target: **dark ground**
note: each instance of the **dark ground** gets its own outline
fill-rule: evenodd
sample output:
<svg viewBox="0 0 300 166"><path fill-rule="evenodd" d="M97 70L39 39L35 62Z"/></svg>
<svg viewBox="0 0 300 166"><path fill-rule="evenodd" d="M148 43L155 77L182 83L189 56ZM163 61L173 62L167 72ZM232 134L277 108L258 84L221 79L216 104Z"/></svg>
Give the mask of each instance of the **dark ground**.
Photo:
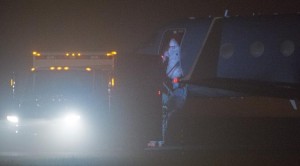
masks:
<svg viewBox="0 0 300 166"><path fill-rule="evenodd" d="M128 151L119 153L117 152L112 152L113 154L105 156L96 153L90 154L57 154L53 153L49 154L1 154L0 161L0 165L109 165L161 165L231 165L299 165L300 161L299 157L300 155L299 151L283 151L261 150L262 151L254 150L210 150L205 149L197 151L174 150L156 151L132 152Z"/></svg>
<svg viewBox="0 0 300 166"><path fill-rule="evenodd" d="M115 166L132 165L137 166L168 165L172 166L183 165L238 165L236 166L245 165L294 165L296 166L300 164L300 135L299 131L300 123L298 116L299 112L290 110L288 104L285 100L262 98L245 98L226 101L223 99L205 99L193 105L189 104L187 112L180 112L173 116L172 122L177 122L171 124L169 130L170 141L172 142L161 148L145 148L148 140L152 138L156 139L155 135L159 133L159 128L152 125L160 122L159 120L151 123L150 119L133 117L134 122L124 121L122 124L119 118L117 126L122 126L123 128L117 136L120 144L116 144L110 148L98 151L82 152L32 152L28 153L22 152L4 152L0 153L0 165L100 165ZM225 106L232 109L223 109L222 112L216 111L216 107ZM205 110L199 113L199 105L205 106ZM274 116L269 116L268 112L272 112ZM122 117L127 120L130 117ZM251 102L256 104L251 106ZM216 100L219 106L216 106ZM269 107L273 108L271 111Z"/></svg>

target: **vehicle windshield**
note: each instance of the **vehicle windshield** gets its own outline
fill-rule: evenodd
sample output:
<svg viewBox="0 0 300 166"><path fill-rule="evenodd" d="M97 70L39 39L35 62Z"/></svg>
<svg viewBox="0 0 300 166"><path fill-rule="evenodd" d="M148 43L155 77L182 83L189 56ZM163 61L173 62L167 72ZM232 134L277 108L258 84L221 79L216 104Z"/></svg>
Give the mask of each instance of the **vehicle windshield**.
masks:
<svg viewBox="0 0 300 166"><path fill-rule="evenodd" d="M58 72L60 71L55 72L51 71L41 71L34 74L34 81L33 88L36 95L63 95L67 96L80 95L84 95L92 93L95 81L92 72L80 71L66 71Z"/></svg>

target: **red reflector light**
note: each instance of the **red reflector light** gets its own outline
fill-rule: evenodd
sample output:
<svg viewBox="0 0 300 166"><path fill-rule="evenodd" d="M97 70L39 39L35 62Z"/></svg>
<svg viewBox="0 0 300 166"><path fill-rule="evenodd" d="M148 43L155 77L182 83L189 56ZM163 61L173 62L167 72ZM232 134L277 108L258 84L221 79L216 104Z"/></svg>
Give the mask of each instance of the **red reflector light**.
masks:
<svg viewBox="0 0 300 166"><path fill-rule="evenodd" d="M179 83L179 77L178 79L177 77L173 79L173 83Z"/></svg>

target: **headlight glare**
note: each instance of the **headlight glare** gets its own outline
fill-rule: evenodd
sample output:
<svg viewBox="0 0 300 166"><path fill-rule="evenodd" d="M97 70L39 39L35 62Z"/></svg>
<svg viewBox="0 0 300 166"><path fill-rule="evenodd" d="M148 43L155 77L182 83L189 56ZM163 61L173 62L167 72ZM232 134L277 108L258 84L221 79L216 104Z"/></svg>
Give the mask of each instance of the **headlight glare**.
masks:
<svg viewBox="0 0 300 166"><path fill-rule="evenodd" d="M64 121L68 124L72 124L76 123L80 120L80 116L77 114L69 114L65 117Z"/></svg>
<svg viewBox="0 0 300 166"><path fill-rule="evenodd" d="M14 123L18 123L19 122L19 118L16 116L9 115L6 117L8 121Z"/></svg>

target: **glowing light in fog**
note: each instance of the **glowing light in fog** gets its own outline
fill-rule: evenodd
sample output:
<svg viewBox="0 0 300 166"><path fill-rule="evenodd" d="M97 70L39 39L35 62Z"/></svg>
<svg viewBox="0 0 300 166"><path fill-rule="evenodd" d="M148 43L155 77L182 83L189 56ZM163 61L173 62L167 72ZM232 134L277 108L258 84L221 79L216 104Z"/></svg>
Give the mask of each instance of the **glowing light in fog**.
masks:
<svg viewBox="0 0 300 166"><path fill-rule="evenodd" d="M115 83L115 81L113 77L111 80L111 86L114 87Z"/></svg>
<svg viewBox="0 0 300 166"><path fill-rule="evenodd" d="M7 120L10 122L14 123L18 123L19 121L18 117L16 116L7 116Z"/></svg>
<svg viewBox="0 0 300 166"><path fill-rule="evenodd" d="M66 124L71 125L77 123L79 120L80 122L81 117L79 115L75 114L68 114L65 118L64 120Z"/></svg>
<svg viewBox="0 0 300 166"><path fill-rule="evenodd" d="M116 51L113 51L106 53L107 54L105 55L109 57L117 55L117 52Z"/></svg>
<svg viewBox="0 0 300 166"><path fill-rule="evenodd" d="M34 56L38 57L42 55L41 54L35 51L32 52L33 56Z"/></svg>

